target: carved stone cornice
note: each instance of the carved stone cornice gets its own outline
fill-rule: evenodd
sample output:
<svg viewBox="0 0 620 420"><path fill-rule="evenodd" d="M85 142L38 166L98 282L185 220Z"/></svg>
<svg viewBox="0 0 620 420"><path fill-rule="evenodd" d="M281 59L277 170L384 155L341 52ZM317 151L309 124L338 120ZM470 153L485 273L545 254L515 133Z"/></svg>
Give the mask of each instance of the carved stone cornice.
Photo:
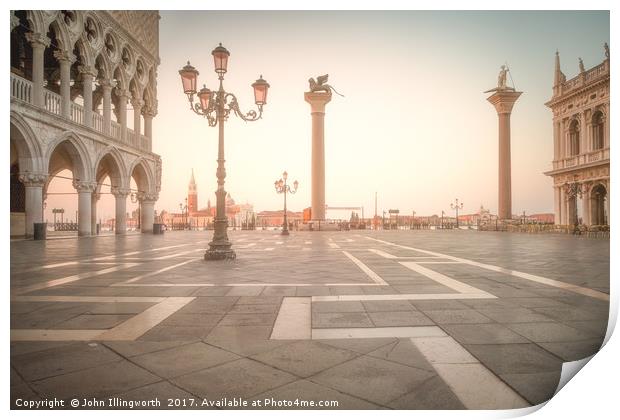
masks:
<svg viewBox="0 0 620 420"><path fill-rule="evenodd" d="M19 180L27 187L42 187L46 182L48 178L48 174L40 173L25 172L19 174Z"/></svg>

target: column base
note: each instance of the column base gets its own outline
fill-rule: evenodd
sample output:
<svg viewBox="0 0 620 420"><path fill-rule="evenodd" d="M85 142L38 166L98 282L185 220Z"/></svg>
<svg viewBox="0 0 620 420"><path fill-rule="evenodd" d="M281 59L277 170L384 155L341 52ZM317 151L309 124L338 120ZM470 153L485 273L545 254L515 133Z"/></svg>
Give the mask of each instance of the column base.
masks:
<svg viewBox="0 0 620 420"><path fill-rule="evenodd" d="M236 259L236 254L234 250L230 249L230 244L227 248L225 247L221 247L210 245L210 249L206 251L204 255L204 259L208 261L221 260L232 260Z"/></svg>

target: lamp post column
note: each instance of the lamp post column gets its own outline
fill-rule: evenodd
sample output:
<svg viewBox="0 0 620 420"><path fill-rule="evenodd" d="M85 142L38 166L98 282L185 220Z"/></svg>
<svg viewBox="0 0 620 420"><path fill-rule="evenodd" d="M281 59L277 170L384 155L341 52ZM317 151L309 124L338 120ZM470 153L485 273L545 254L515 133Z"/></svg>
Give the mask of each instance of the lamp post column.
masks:
<svg viewBox="0 0 620 420"><path fill-rule="evenodd" d="M207 260L230 259L236 258L236 254L231 248L231 243L228 238L227 234L228 222L225 211L226 192L224 188L226 174L224 152L224 128L225 118L224 99L225 92L220 78L220 87L217 93L217 105L218 143L218 165L216 173L218 186L216 193L216 216L214 222L214 234L213 239L209 244L210 248L206 252L204 258Z"/></svg>

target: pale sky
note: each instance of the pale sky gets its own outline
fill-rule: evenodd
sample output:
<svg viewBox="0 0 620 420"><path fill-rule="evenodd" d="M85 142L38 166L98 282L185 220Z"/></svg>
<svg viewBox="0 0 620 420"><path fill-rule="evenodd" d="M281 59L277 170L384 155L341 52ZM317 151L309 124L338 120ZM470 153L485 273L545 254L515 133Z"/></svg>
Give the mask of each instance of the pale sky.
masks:
<svg viewBox="0 0 620 420"><path fill-rule="evenodd" d="M512 185L513 213L553 212L552 180L542 173L550 169L553 154L551 112L544 104L551 97L555 50L559 49L563 71L569 79L578 74L578 56L589 69L603 60L603 42L609 42L609 12L478 12L354 11L277 12L161 11L158 83L159 113L155 119L153 149L163 160L162 190L156 209L178 210L178 204L185 198L192 167L198 184L199 207L206 206L208 197L215 203L217 143L217 130L189 110L177 71L189 60L200 71L199 86L217 88L211 51L220 41L231 53L224 88L237 95L244 111L253 108L252 84L261 73L271 86L262 121L247 123L233 116L226 124L226 190L239 202L252 202L257 211L281 209L282 197L274 192L273 183L285 169L300 185L298 194L289 199L289 210L300 210L310 205L311 177L311 107L302 99L310 78L329 72L329 82L346 97L334 96L326 108L325 127L326 171L326 203L330 206L363 206L366 218L374 214L374 193L378 192L378 211L396 208L403 214L429 215L449 211L455 197L465 203L464 213L475 212L481 204L497 212L497 114L483 92L495 86L500 65L508 63L517 89L524 92L512 112ZM102 201L98 212L113 215L113 200Z"/></svg>

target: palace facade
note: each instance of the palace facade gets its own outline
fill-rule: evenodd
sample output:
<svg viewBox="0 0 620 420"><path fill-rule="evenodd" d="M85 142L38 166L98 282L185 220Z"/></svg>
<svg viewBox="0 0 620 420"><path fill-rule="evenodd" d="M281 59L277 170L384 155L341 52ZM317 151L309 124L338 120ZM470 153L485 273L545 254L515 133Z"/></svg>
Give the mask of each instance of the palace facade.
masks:
<svg viewBox="0 0 620 420"><path fill-rule="evenodd" d="M603 62L587 70L580 58L578 61L579 73L568 81L561 70L559 53L556 51L553 96L546 104L553 111L553 135L554 147L553 168L544 174L553 177L555 223L559 225L571 225L582 224L587 226L610 225L609 199L610 185L610 71L609 48L605 43Z"/></svg>
<svg viewBox="0 0 620 420"><path fill-rule="evenodd" d="M161 183L161 158L152 151L152 120L157 113L157 68L159 64L159 13L155 11L21 11L11 11L10 127L11 201L11 235L32 237L35 223L43 223L43 211L50 181L63 170L71 171L78 202L78 235L96 234L97 206L104 180L109 177L111 193L115 196L115 233L123 234L127 225L127 197L140 201L142 232L152 232L154 209ZM128 127L129 111L133 119L133 130ZM129 188L132 177L138 189Z"/></svg>

